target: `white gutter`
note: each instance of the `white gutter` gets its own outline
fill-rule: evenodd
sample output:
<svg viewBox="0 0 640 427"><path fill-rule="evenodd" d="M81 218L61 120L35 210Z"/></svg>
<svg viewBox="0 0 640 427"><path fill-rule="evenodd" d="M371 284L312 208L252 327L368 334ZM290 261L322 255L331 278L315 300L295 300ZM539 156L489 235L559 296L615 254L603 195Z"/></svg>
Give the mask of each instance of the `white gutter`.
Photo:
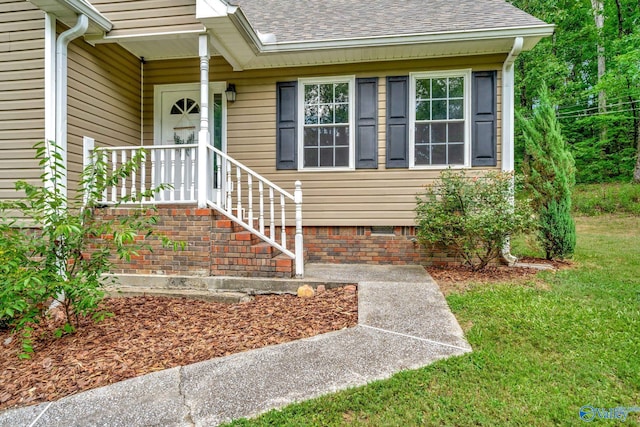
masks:
<svg viewBox="0 0 640 427"><path fill-rule="evenodd" d="M502 74L502 171L510 173L514 171L514 123L515 119L514 72L514 63L520 53L522 52L524 43L523 37L515 37L513 46L503 65ZM510 241L507 241L502 250L502 258L509 265L513 265L517 262L517 258L510 253ZM513 198L510 202L514 203ZM514 190L512 186L512 194Z"/></svg>
<svg viewBox="0 0 640 427"><path fill-rule="evenodd" d="M88 30L89 20L86 15L79 15L75 26L59 35L56 44L56 61L55 84L56 90L55 137L55 141L61 156L61 161L67 172L67 62L68 44L73 40L81 36ZM66 197L67 187L67 176L66 172L62 177L62 190Z"/></svg>

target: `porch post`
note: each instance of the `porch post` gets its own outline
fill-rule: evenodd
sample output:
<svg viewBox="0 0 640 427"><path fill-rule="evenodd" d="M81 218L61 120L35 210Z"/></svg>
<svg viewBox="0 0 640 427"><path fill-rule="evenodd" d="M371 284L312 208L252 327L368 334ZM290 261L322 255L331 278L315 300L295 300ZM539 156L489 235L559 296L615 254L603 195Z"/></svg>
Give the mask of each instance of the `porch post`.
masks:
<svg viewBox="0 0 640 427"><path fill-rule="evenodd" d="M199 36L200 74L200 130L198 136L198 174L197 178L198 190L198 207L202 208L206 207L207 196L209 188L209 184L207 178L209 174L207 158L208 154L207 146L210 138L209 131L209 61L210 57L209 46L209 38L208 34L203 34Z"/></svg>

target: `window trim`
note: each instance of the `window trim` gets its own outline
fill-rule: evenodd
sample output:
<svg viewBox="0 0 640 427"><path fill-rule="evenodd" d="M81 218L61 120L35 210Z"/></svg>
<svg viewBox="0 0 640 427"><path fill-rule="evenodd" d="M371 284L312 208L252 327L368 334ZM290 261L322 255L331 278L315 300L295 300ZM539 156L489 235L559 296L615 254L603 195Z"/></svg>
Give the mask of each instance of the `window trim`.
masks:
<svg viewBox="0 0 640 427"><path fill-rule="evenodd" d="M298 166L297 170L301 172L324 172L351 171L355 170L355 154L356 100L356 79L355 75L349 75L345 76L334 76L307 78L299 78L297 98L298 102L298 116L297 121L298 127L297 132ZM305 130L304 115L304 84L322 84L324 83L349 83L349 165L337 167L304 167L304 128Z"/></svg>
<svg viewBox="0 0 640 427"><path fill-rule="evenodd" d="M471 167L471 154L472 144L471 140L472 112L472 69L458 69L456 70L450 70L423 72L414 72L409 74L409 169L425 170L460 169ZM415 165L415 142L416 120L416 80L423 78L448 78L463 77L464 81L463 85L464 89L464 120L465 124L464 129L464 164L450 165Z"/></svg>

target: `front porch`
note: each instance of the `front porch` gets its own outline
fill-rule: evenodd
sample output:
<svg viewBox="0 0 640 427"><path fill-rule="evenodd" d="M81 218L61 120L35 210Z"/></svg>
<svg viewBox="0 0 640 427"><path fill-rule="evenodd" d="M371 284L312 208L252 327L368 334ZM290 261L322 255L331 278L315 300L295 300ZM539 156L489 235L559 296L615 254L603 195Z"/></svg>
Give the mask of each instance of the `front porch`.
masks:
<svg viewBox="0 0 640 427"><path fill-rule="evenodd" d="M157 231L173 240L187 243L183 251L162 250L160 241L151 242L153 252L144 253L132 260L132 264L117 264L115 273L159 274L184 274L204 276L228 275L262 277L304 277L304 267L302 221L302 196L301 183L297 180L293 194L279 187L211 145L190 144L132 147L97 147L93 138L84 137L84 166L99 159L108 171L115 171L124 164L135 158L135 167L130 176L119 180L119 184L106 189L98 203L104 208L95 210L97 217L116 217L130 214L127 208L136 205L154 205L157 209ZM150 198L140 195L160 187Z"/></svg>

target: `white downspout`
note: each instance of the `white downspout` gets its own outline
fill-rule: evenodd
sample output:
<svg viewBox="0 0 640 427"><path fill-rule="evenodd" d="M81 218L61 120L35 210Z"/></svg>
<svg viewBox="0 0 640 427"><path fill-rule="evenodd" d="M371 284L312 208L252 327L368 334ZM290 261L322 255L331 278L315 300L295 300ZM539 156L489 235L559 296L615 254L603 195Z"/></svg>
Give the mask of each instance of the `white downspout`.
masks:
<svg viewBox="0 0 640 427"><path fill-rule="evenodd" d="M515 102L514 89L514 63L518 56L522 51L524 41L522 37L515 37L513 46L504 63L502 73L502 121L503 125L502 132L502 172L514 172L514 129L515 113L514 106ZM512 266L518 259L510 253L510 243L508 240L502 251L502 259Z"/></svg>
<svg viewBox="0 0 640 427"><path fill-rule="evenodd" d="M68 44L73 40L81 36L87 31L89 22L87 15L79 15L75 26L59 35L56 44L55 99L55 141L58 148L62 163L67 171L67 70L67 60ZM67 190L67 172L62 175L62 191L66 198Z"/></svg>

